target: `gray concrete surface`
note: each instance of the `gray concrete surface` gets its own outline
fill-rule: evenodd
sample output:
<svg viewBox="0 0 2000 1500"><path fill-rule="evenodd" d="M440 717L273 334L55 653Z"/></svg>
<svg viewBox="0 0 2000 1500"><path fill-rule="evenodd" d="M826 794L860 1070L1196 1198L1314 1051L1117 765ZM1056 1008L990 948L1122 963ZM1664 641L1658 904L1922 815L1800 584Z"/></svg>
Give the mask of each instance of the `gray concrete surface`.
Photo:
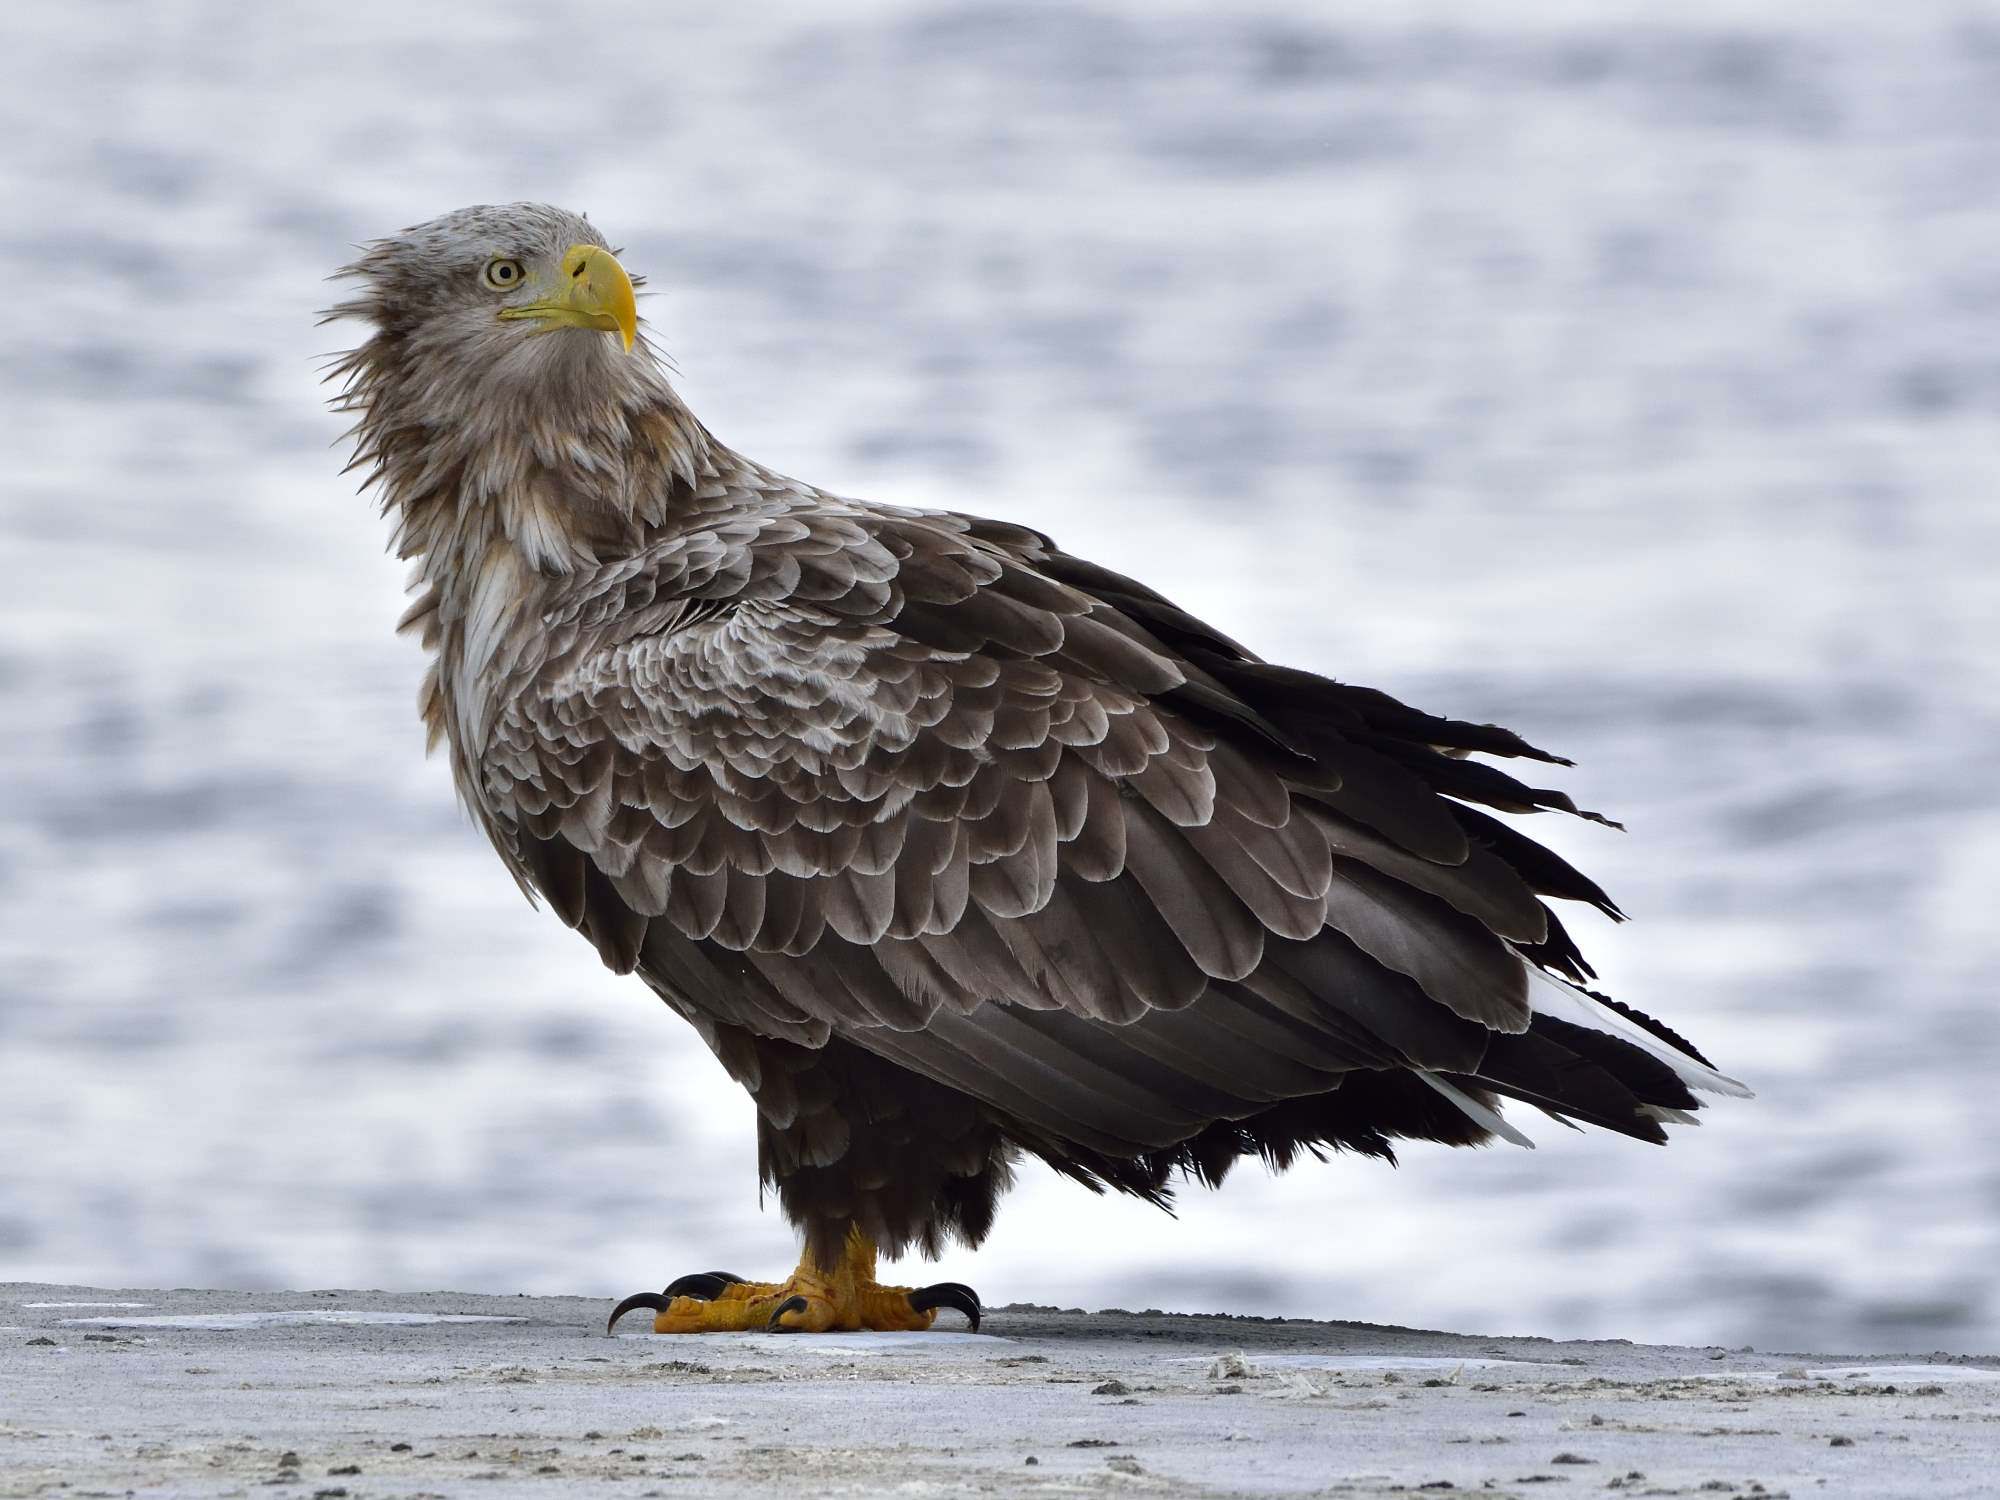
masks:
<svg viewBox="0 0 2000 1500"><path fill-rule="evenodd" d="M1979 1496L2000 1493L2000 1358L1851 1358L1470 1336L1348 1324L1006 1307L990 1314L982 1334L703 1337L603 1336L604 1302L583 1299L329 1291L266 1293L0 1285L0 1495L360 1497L618 1495L1375 1495L1467 1491L1485 1495Z"/></svg>

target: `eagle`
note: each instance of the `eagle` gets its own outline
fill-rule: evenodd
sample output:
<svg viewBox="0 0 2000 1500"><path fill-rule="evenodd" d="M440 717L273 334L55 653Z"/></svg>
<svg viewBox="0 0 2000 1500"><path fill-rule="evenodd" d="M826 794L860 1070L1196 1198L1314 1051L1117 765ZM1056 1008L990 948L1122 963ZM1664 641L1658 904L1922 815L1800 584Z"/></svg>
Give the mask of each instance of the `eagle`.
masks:
<svg viewBox="0 0 2000 1500"><path fill-rule="evenodd" d="M1179 1179L1216 1187L1245 1155L1277 1168L1343 1151L1392 1161L1395 1141L1530 1144L1503 1103L1658 1144L1710 1094L1748 1094L1670 1027L1603 994L1551 901L1622 915L1599 885L1500 816L1551 811L1594 819L1563 793L1493 764L1569 765L1504 728L1421 712L1383 692L1270 662L1152 589L1002 519L852 500L775 472L721 443L682 402L639 322L634 281L593 223L555 206L468 207L368 244L338 275L358 284L328 315L373 325L332 367L359 467L413 568L407 629L430 656L419 703L431 746L446 746L458 794L519 885L683 1018L754 1101L760 1176L804 1241L797 1269L780 1282L696 1271L616 1306L653 1312L656 1332L916 1330L955 1307L976 1330L982 1305L969 1286L880 1284L876 1257L980 1243L1018 1164L1031 1157L1083 1184L1168 1204Z"/></svg>

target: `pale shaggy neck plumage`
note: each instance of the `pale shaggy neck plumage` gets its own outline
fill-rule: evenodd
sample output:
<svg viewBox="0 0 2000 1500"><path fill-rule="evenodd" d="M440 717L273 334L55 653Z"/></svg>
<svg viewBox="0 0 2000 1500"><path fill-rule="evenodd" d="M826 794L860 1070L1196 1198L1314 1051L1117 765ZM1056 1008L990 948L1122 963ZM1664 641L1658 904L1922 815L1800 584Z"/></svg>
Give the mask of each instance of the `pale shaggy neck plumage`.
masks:
<svg viewBox="0 0 2000 1500"><path fill-rule="evenodd" d="M330 310L328 318L355 317L374 324L375 334L335 362L330 377L344 381L336 408L355 415L353 467L363 468L393 520L396 554L415 561L413 604L404 621L437 656L423 694L432 741L450 728L460 756L482 739L490 716L473 687L513 626L557 579L638 550L669 521L676 501L733 459L681 403L644 338L627 354L612 334L581 327L549 327L501 314L554 277L566 250L605 243L587 219L550 206L517 204L465 209L374 243L339 275L361 281L361 292ZM493 285L491 267L505 261L521 268L515 293Z"/></svg>

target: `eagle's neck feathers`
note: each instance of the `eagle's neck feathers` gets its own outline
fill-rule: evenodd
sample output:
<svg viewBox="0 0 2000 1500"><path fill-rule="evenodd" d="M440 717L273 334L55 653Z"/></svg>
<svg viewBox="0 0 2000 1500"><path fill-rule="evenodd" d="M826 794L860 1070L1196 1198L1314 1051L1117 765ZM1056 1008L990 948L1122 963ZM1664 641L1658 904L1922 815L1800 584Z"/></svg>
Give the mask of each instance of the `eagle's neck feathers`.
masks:
<svg viewBox="0 0 2000 1500"><path fill-rule="evenodd" d="M340 361L334 373L347 379L343 409L356 414L354 466L365 469L395 527L392 544L399 556L413 561L412 602L401 628L419 634L434 659L421 693L431 743L449 737L463 791L492 721L491 695L510 675L492 670L497 661L514 665L525 641L538 634L543 601L565 578L638 551L672 523L677 506L733 459L672 391L648 349L624 356L603 339L560 336L529 346L530 369L503 359L416 347L412 336L386 328Z"/></svg>

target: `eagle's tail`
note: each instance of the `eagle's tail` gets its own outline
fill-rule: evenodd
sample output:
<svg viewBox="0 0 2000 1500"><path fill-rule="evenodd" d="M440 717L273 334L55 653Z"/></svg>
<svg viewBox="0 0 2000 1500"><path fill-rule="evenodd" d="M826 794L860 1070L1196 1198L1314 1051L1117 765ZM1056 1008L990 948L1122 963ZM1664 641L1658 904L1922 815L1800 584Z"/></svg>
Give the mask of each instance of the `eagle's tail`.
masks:
<svg viewBox="0 0 2000 1500"><path fill-rule="evenodd" d="M1584 1123L1655 1143L1665 1143L1664 1123L1697 1124L1695 1090L1750 1098L1746 1085L1715 1070L1691 1045L1648 1016L1531 967L1534 1017L1526 1033L1494 1035L1475 1075L1420 1075L1481 1127L1518 1145L1531 1146L1530 1140L1483 1101L1494 1094L1532 1104L1566 1123Z"/></svg>

